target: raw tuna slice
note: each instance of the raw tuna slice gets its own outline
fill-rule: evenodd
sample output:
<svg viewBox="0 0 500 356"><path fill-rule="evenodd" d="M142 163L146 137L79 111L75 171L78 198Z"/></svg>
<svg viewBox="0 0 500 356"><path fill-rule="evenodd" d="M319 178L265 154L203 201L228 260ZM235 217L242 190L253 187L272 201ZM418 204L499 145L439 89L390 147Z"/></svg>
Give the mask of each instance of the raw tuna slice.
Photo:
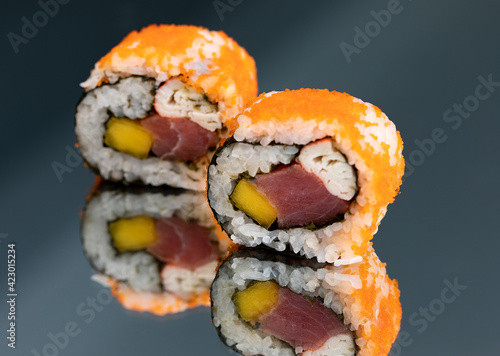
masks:
<svg viewBox="0 0 500 356"><path fill-rule="evenodd" d="M277 221L280 228L286 228L304 226L312 223L318 226L331 222L336 218L345 213L350 205L349 201L343 200L331 194L326 188L321 180L313 174L307 172L298 164L292 164L292 165L280 167L270 173L257 175L254 182L255 186L260 192L264 194L269 201L276 209L278 213Z"/></svg>
<svg viewBox="0 0 500 356"><path fill-rule="evenodd" d="M258 319L261 330L278 338L288 343L294 347L300 347L306 350L316 350L330 338L350 330L338 318L334 312L316 301L312 301L304 296L294 293L286 288L280 288L278 302L272 310Z"/></svg>
<svg viewBox="0 0 500 356"><path fill-rule="evenodd" d="M216 246L210 242L209 233L209 229L200 226L194 222L189 223L177 217L172 217L156 221L158 241L147 249L150 253L161 261L185 268L193 269L212 261L216 260L218 256L218 250Z"/></svg>
<svg viewBox="0 0 500 356"><path fill-rule="evenodd" d="M165 160L172 160L191 161L196 160L204 156L209 148L215 147L218 141L218 136L216 132L212 132L202 127L193 121L183 118L171 118L161 117L158 113L154 113L141 121L142 126L154 135L154 140L152 150L155 155Z"/></svg>

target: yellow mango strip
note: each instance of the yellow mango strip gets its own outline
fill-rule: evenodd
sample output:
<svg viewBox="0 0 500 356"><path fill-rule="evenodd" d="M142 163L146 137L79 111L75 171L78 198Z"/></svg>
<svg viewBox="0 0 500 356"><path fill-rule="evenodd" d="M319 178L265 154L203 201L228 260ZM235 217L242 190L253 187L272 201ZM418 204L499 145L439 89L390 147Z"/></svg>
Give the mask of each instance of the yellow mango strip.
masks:
<svg viewBox="0 0 500 356"><path fill-rule="evenodd" d="M154 138L152 134L140 125L139 120L134 120L123 118L118 118L112 117L108 122L106 131L104 137L104 142L106 145L119 151L133 156L140 159L147 158L153 144Z"/></svg>
<svg viewBox="0 0 500 356"><path fill-rule="evenodd" d="M265 228L268 229L277 218L277 211L269 202L266 197L262 194L246 179L241 179L237 184L231 196L231 199L236 207L256 221Z"/></svg>
<svg viewBox="0 0 500 356"><path fill-rule="evenodd" d="M246 321L253 321L257 319L261 316L267 313L277 304L279 296L279 285L271 281L267 281L265 282L258 282L246 289L235 293L234 298L234 302L239 313L242 319Z"/></svg>
<svg viewBox="0 0 500 356"><path fill-rule="evenodd" d="M131 218L122 218L109 224L109 231L114 245L119 252L132 251L143 249L153 244L157 241L156 220L148 216L138 216Z"/></svg>

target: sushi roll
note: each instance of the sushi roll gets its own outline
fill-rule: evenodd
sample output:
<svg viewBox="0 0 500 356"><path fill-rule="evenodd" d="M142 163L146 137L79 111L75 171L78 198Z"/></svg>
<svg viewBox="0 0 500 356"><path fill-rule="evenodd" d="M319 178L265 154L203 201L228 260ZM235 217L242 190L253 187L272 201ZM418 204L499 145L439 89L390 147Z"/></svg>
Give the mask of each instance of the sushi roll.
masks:
<svg viewBox="0 0 500 356"><path fill-rule="evenodd" d="M359 262L366 251L369 243L389 205L398 193L404 169L403 146L401 138L395 126L379 108L344 93L313 89L297 90L262 94L231 122L232 135L214 155L208 170L208 196L210 205L219 223L235 243L251 247L262 245L281 251L287 250L302 256L340 265Z"/></svg>
<svg viewBox="0 0 500 356"><path fill-rule="evenodd" d="M221 339L226 345L242 355L248 355L361 356L383 356L388 354L399 331L402 311L399 299L400 293L396 282L387 276L385 266L370 247L362 262L348 266L335 267L329 264L322 264L297 257L270 253L268 249L245 249L237 251L228 257L219 268L211 289L212 319Z"/></svg>
<svg viewBox="0 0 500 356"><path fill-rule="evenodd" d="M220 138L227 134L226 122L242 110L245 104L257 96L257 80L254 60L245 50L223 32L210 31L201 27L182 25L150 25L139 32L133 31L108 53L97 62L88 79L82 85L86 92L76 108L75 131L81 153L90 168L107 180L142 183L157 186L165 184L175 187L203 191L206 184L206 168Z"/></svg>
<svg viewBox="0 0 500 356"><path fill-rule="evenodd" d="M110 287L113 293L126 308L158 314L162 314L181 311L197 305L209 306L209 288L214 277L217 265L221 259L227 255L228 247L232 244L230 240L220 229L213 218L204 194L198 192L174 190L164 191L158 188L146 188L135 186L124 187L105 182L96 188L85 208L82 219L82 241L85 254L97 272L96 280Z"/></svg>

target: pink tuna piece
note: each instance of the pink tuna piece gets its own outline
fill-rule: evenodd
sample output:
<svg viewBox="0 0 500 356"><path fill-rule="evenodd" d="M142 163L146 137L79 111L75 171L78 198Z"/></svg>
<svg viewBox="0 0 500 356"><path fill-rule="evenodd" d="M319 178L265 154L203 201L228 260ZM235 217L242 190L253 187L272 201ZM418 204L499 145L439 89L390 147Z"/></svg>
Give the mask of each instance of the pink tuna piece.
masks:
<svg viewBox="0 0 500 356"><path fill-rule="evenodd" d="M147 251L160 260L166 263L170 263L184 268L193 269L201 266L218 258L218 250L216 246L210 242L209 229L201 226L193 222L189 223L177 217L172 217L156 221L158 240L154 245L148 247Z"/></svg>
<svg viewBox="0 0 500 356"><path fill-rule="evenodd" d="M201 158L206 154L208 149L216 146L218 139L217 133L209 131L192 121L184 118L169 118L163 117L156 113L154 113L140 121L143 127L154 135L154 140L152 148L154 154L164 160L171 160L192 161Z"/></svg>
<svg viewBox="0 0 500 356"><path fill-rule="evenodd" d="M272 310L259 318L260 328L261 330L278 338L288 343L294 347L300 347L306 350L316 350L321 346L330 338L349 330L343 322L339 320L334 312L317 301L313 301L301 295L295 293L286 288L280 288L278 303Z"/></svg>
<svg viewBox="0 0 500 356"><path fill-rule="evenodd" d="M254 183L255 187L262 193L277 210L278 227L283 228L305 226L312 223L319 226L331 222L340 215L345 213L350 205L349 201L343 200L331 194L326 188L321 180L313 174L305 171L299 164L292 164L292 165L280 167L270 173L256 175Z"/></svg>

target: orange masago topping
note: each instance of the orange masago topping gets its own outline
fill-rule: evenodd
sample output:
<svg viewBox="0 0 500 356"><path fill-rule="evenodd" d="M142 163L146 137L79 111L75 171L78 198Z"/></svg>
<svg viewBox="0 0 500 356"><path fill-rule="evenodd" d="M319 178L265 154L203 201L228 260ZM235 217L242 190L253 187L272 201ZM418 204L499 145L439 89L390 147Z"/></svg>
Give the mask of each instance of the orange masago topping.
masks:
<svg viewBox="0 0 500 356"><path fill-rule="evenodd" d="M223 116L228 118L237 114L249 100L253 99L257 94L257 81L255 63L251 56L231 38L221 31L210 31L206 28L188 25L157 25L153 24L139 31L134 31L129 34L107 54L98 61L88 81L82 84L87 90L104 83L110 81L110 77L117 74L121 77L136 74L157 78L163 81L169 78L179 76L183 82L199 91L205 93L210 101L223 104L221 110Z"/></svg>
<svg viewBox="0 0 500 356"><path fill-rule="evenodd" d="M357 332L357 336L368 341L363 348L363 355L387 355L399 332L402 313L398 283L395 279L392 281L386 273L385 264L380 261L374 251L371 242L368 247L368 252L364 257L364 261L351 270L350 268L345 268L342 273L348 275L358 276L362 283L362 287L354 290L350 297L359 306L354 317L363 320L367 320L365 324L361 325Z"/></svg>
<svg viewBox="0 0 500 356"><path fill-rule="evenodd" d="M133 310L140 312L147 312L158 315L162 315L179 313L189 309L201 306L210 306L210 290L202 291L188 300L183 299L172 293L166 292L162 293L142 292L137 292L116 280L110 278L108 281L112 294L126 309Z"/></svg>

